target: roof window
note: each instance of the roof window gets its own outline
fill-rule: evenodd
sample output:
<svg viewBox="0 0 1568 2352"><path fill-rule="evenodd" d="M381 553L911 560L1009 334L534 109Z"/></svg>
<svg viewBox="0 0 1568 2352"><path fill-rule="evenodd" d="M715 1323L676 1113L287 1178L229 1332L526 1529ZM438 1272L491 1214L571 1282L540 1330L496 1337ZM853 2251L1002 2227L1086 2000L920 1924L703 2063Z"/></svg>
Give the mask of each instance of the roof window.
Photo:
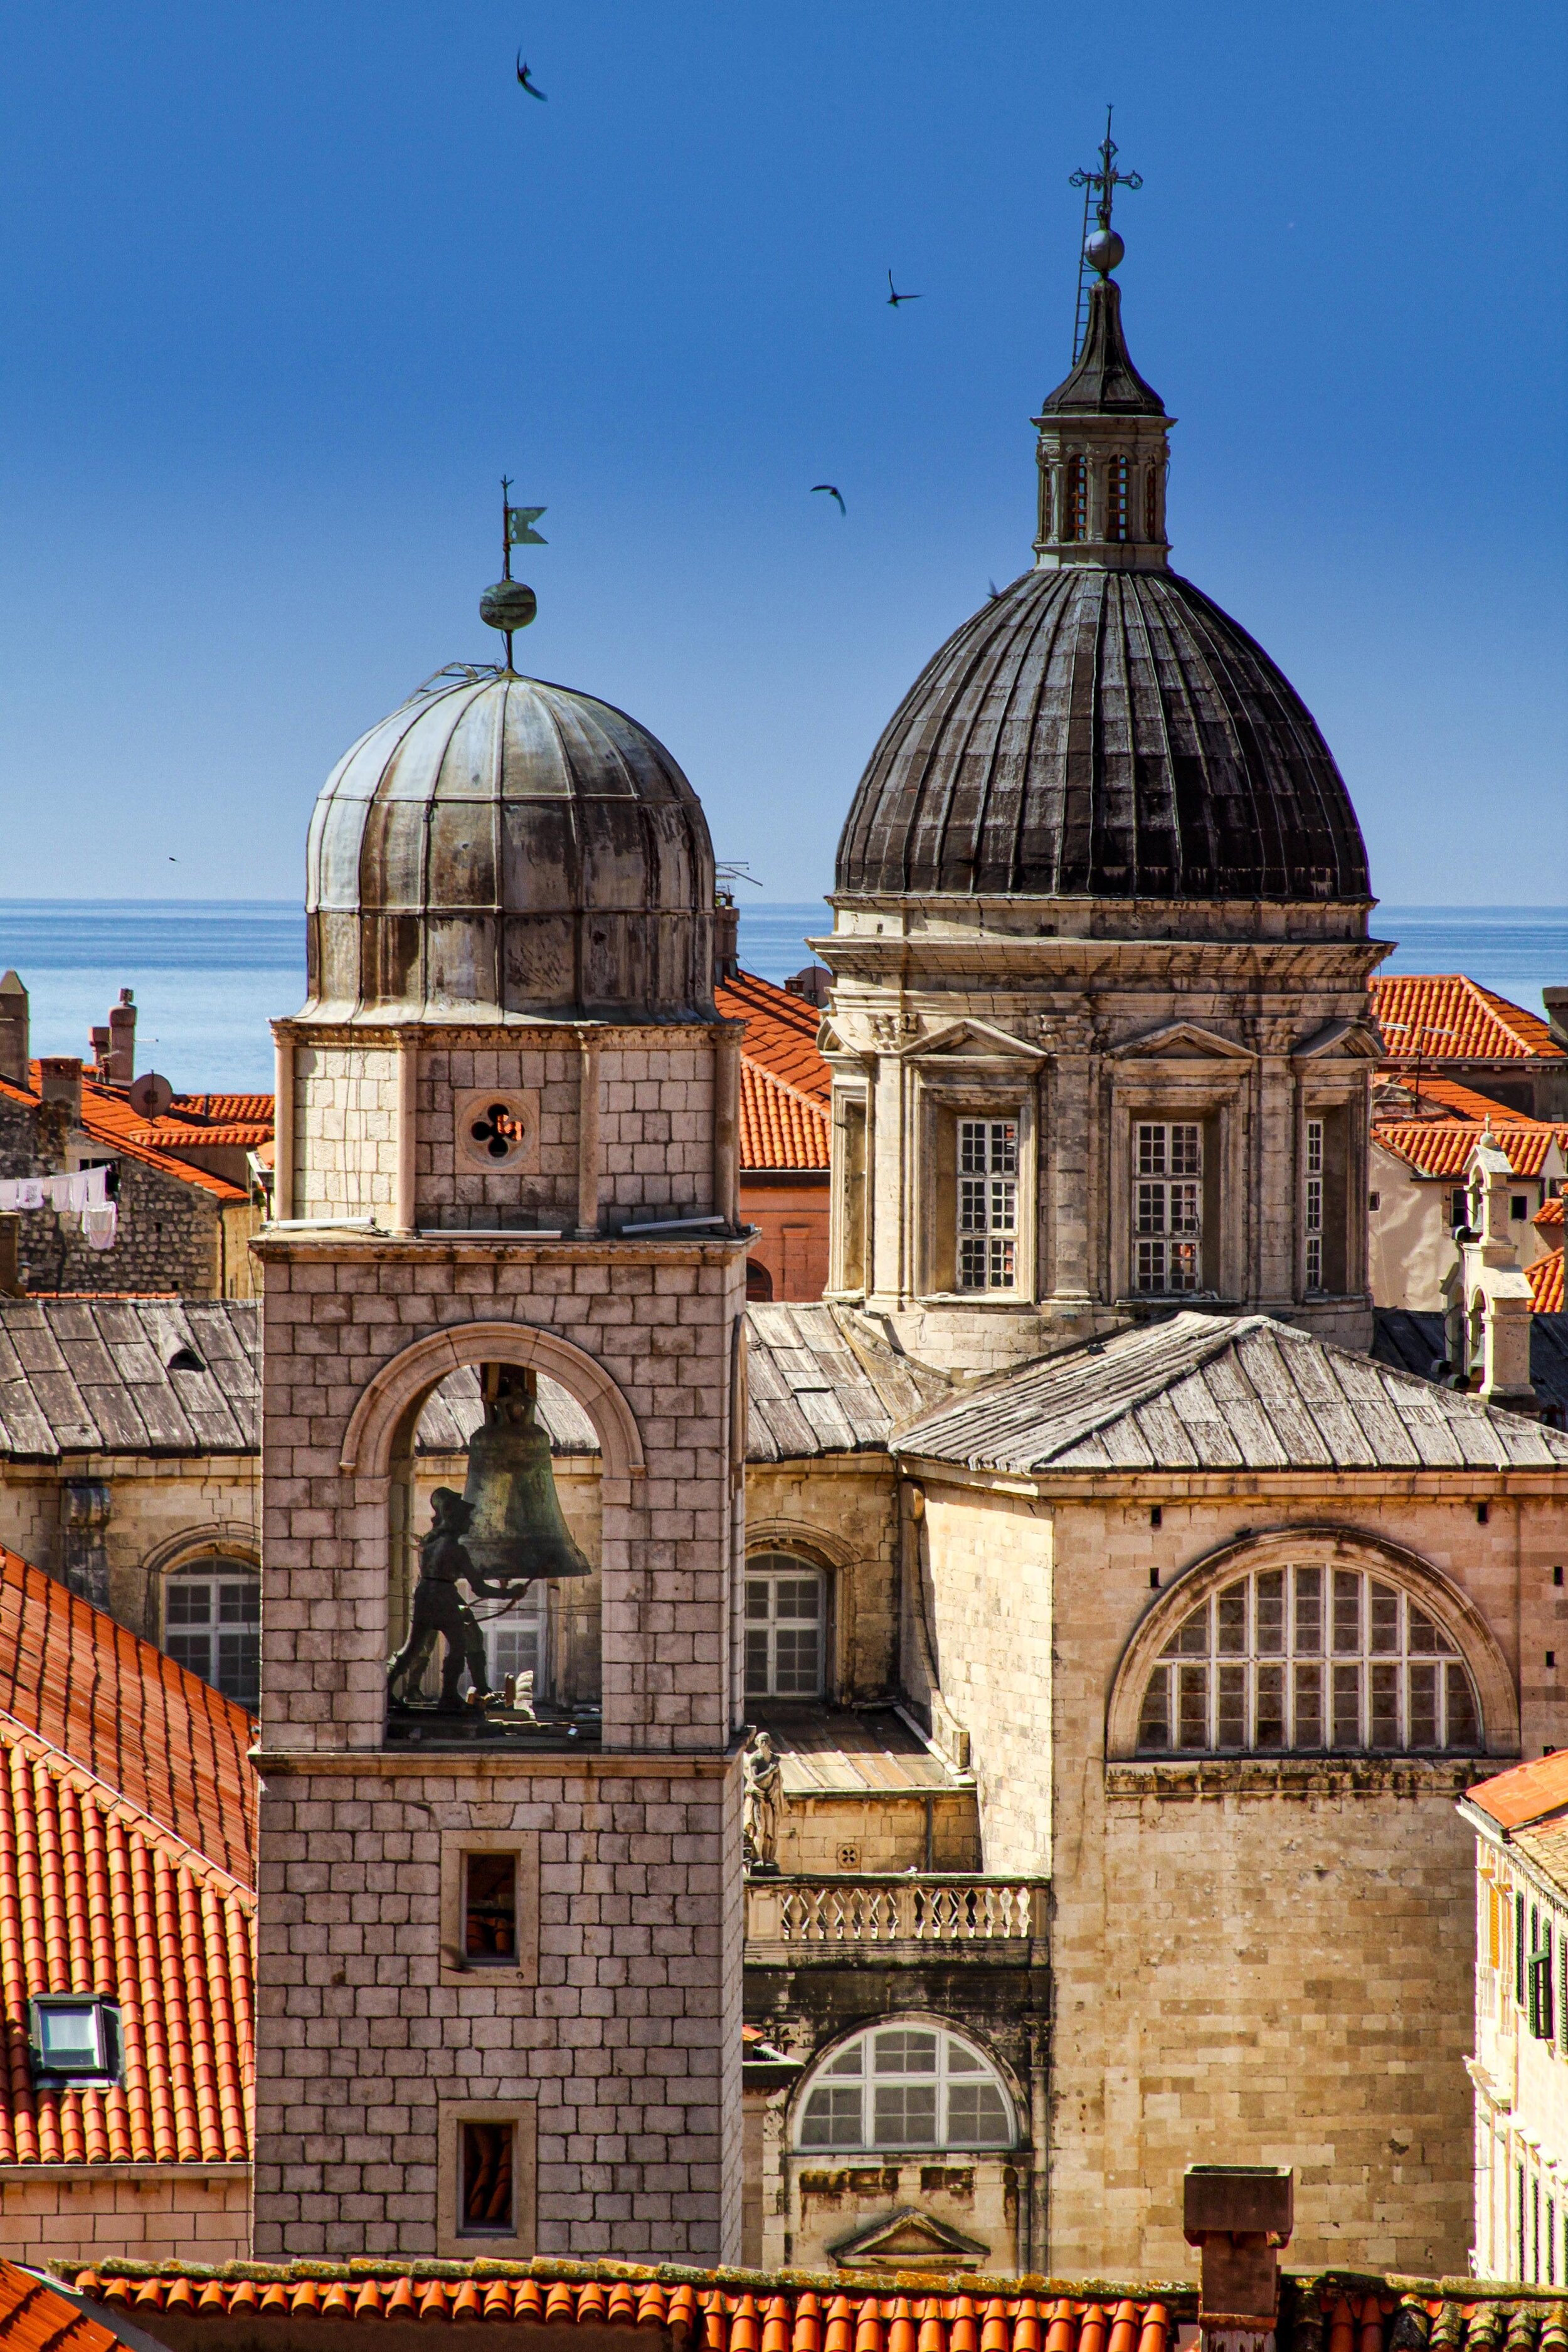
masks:
<svg viewBox="0 0 1568 2352"><path fill-rule="evenodd" d="M41 2088L112 2087L122 2080L122 2044L118 2004L97 1996L45 1995L28 2000L30 2053L35 2085Z"/></svg>

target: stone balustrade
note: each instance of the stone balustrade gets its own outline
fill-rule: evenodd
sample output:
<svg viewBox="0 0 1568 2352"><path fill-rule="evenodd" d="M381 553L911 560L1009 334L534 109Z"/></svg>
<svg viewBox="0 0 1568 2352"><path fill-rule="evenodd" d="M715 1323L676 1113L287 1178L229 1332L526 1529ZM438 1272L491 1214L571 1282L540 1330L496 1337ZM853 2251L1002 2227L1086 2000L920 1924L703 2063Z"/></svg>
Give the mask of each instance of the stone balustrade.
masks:
<svg viewBox="0 0 1568 2352"><path fill-rule="evenodd" d="M1026 1959L1046 1936L1048 1879L970 1875L899 1874L816 1877L758 1874L747 1877L745 1958L762 1963L847 1957L852 1950L909 1959L927 1957L939 1948L963 1947L968 1958Z"/></svg>

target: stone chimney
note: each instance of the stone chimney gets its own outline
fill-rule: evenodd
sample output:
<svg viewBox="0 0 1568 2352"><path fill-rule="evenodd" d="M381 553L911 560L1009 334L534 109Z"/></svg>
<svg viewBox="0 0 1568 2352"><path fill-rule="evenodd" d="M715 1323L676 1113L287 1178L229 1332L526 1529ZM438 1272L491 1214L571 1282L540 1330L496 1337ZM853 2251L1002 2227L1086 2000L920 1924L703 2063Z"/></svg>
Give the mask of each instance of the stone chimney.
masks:
<svg viewBox="0 0 1568 2352"><path fill-rule="evenodd" d="M120 1003L110 1009L109 1016L109 1048L107 1076L111 1084L129 1086L134 1077L136 1011L132 989L124 988L120 992Z"/></svg>
<svg viewBox="0 0 1568 2352"><path fill-rule="evenodd" d="M1540 1410L1531 1371L1533 1292L1519 1264L1509 1215L1509 1196L1515 1171L1488 1125L1472 1149L1466 1171L1468 1222L1458 1235L1458 1255L1445 1286L1448 1358L1458 1385L1472 1386L1486 1402L1531 1416Z"/></svg>
<svg viewBox="0 0 1568 2352"><path fill-rule="evenodd" d="M1293 2227L1293 2170L1270 2167L1191 2165L1184 2177L1184 2231L1187 2243L1201 2250L1199 2320L1205 2347L1215 2345L1217 2352L1259 2352L1276 2326L1279 2297L1279 2252L1289 2242Z"/></svg>
<svg viewBox="0 0 1568 2352"><path fill-rule="evenodd" d="M0 980L0 1077L30 1091L29 994L15 970L7 970Z"/></svg>
<svg viewBox="0 0 1568 2352"><path fill-rule="evenodd" d="M83 1064L80 1057L56 1055L41 1057L39 1062L41 1099L45 1103L65 1106L68 1125L80 1125Z"/></svg>
<svg viewBox="0 0 1568 2352"><path fill-rule="evenodd" d="M738 940L738 910L733 894L721 890L716 900L713 934L715 982L733 980L739 973Z"/></svg>
<svg viewBox="0 0 1568 2352"><path fill-rule="evenodd" d="M1560 1045L1568 1049L1568 986L1552 986L1544 988L1542 992L1548 1021L1553 1036Z"/></svg>

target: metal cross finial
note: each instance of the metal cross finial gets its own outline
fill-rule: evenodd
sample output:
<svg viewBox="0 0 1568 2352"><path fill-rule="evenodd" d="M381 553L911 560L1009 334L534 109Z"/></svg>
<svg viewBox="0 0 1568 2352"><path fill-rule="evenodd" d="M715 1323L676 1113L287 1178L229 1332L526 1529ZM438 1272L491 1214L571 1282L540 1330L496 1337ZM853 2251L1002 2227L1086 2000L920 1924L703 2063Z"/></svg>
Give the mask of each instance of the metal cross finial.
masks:
<svg viewBox="0 0 1568 2352"><path fill-rule="evenodd" d="M1106 133L1100 151L1100 167L1098 171L1080 169L1070 175L1069 185L1098 191L1097 219L1099 227L1103 231L1110 226L1114 187L1120 184L1135 191L1142 185L1141 174L1134 172L1122 173L1115 169L1114 159L1120 152L1110 134L1112 107L1108 104Z"/></svg>

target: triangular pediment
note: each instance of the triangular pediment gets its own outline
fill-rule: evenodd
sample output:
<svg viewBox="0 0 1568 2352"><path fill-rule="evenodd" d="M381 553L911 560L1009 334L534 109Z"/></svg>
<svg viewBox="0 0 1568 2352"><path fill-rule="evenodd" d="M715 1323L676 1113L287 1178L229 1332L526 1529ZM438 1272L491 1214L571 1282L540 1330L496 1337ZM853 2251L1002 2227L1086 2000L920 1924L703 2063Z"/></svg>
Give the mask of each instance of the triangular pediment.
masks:
<svg viewBox="0 0 1568 2352"><path fill-rule="evenodd" d="M1004 1055L1036 1064L1047 1059L1043 1048L983 1021L965 1017L931 1034L911 1040L900 1050L905 1058L929 1059L950 1055L994 1057Z"/></svg>
<svg viewBox="0 0 1568 2352"><path fill-rule="evenodd" d="M1206 1060L1237 1064L1255 1062L1256 1055L1249 1050L1221 1035L1192 1023L1182 1022L1162 1025L1113 1049L1111 1058L1124 1061L1136 1059Z"/></svg>
<svg viewBox="0 0 1568 2352"><path fill-rule="evenodd" d="M1341 1018L1333 1020L1291 1048L1292 1057L1299 1060L1334 1053L1343 1057L1377 1061L1384 1057L1384 1050L1367 1024L1363 1021Z"/></svg>
<svg viewBox="0 0 1568 2352"><path fill-rule="evenodd" d="M868 2269L930 2267L933 2269L975 2269L989 2259L990 2248L918 2208L906 2207L839 2240L829 2250L840 2267Z"/></svg>
<svg viewBox="0 0 1568 2352"><path fill-rule="evenodd" d="M825 1016L819 1026L815 1042L818 1052L826 1055L850 1050L830 1020Z"/></svg>

